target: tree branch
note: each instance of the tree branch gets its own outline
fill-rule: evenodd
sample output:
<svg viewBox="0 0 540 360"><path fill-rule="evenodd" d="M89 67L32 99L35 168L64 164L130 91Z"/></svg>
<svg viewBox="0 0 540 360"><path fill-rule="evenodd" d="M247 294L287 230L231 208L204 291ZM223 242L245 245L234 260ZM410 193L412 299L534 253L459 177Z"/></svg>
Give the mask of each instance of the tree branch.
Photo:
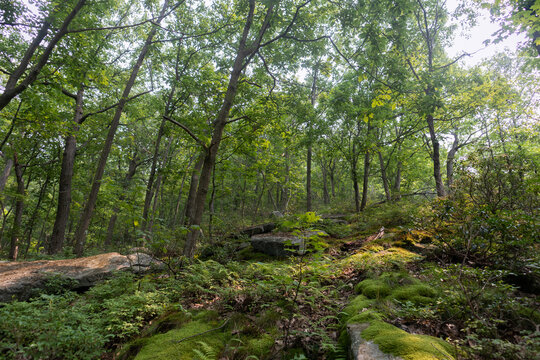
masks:
<svg viewBox="0 0 540 360"><path fill-rule="evenodd" d="M208 149L208 146L199 138L186 126L175 120L163 114L163 118L168 121L181 128L185 131L200 145L205 149Z"/></svg>

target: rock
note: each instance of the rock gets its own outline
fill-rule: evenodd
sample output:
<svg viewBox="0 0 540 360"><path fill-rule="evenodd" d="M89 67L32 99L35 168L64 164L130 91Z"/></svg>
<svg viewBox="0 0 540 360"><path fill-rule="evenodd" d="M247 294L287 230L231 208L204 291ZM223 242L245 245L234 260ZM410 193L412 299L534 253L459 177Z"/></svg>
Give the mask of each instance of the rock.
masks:
<svg viewBox="0 0 540 360"><path fill-rule="evenodd" d="M282 213L279 211L273 211L272 214L275 218L282 218L284 217L283 213Z"/></svg>
<svg viewBox="0 0 540 360"><path fill-rule="evenodd" d="M251 244L255 251L261 252L265 254L277 257L286 257L291 255L294 253L303 254L305 251L305 240L290 234L263 234L261 235L256 235L251 237ZM295 251L287 250L291 248L296 250Z"/></svg>
<svg viewBox="0 0 540 360"><path fill-rule="evenodd" d="M0 263L0 302L8 302L14 297L25 301L30 295L35 294L35 290L43 287L50 276L58 275L63 278L75 280L79 284L74 288L85 288L93 286L99 281L111 276L114 271L129 270L139 273L146 271L153 267L163 267L164 264L148 255L141 253L137 253L125 256L115 252L81 258L61 260L51 260L24 262L12 262Z"/></svg>
<svg viewBox="0 0 540 360"><path fill-rule="evenodd" d="M261 252L276 257L286 257L294 254L303 255L306 250L305 238L316 235L323 236L329 236L322 231L307 231L299 237L289 233L273 234L266 234L256 235L251 237L251 244L255 251Z"/></svg>
<svg viewBox="0 0 540 360"><path fill-rule="evenodd" d="M347 325L347 330L350 340L350 359L355 360L396 360L402 358L383 353L379 348L378 345L370 341L363 339L361 335L362 331L369 327L370 323L352 323Z"/></svg>
<svg viewBox="0 0 540 360"><path fill-rule="evenodd" d="M265 223L267 224L263 224L247 228L244 229L240 231L238 235L241 236L249 236L249 237L260 234L268 233L275 229L277 224L273 223Z"/></svg>

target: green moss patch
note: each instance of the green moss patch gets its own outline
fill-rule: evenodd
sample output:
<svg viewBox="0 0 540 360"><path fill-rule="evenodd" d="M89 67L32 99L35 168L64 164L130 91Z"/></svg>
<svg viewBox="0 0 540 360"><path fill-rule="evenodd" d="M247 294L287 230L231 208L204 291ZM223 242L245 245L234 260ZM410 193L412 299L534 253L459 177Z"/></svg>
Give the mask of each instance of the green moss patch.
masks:
<svg viewBox="0 0 540 360"><path fill-rule="evenodd" d="M417 305L428 304L432 302L437 295L436 291L432 288L426 285L422 284L416 284L399 288L392 292L392 297L397 300L404 302L409 301Z"/></svg>
<svg viewBox="0 0 540 360"><path fill-rule="evenodd" d="M185 324L182 328L171 330L164 334L155 335L145 341L142 347L135 358L137 360L155 359L164 360L191 360L196 357L198 352L213 357L217 357L224 347L227 337L226 333L217 330L203 333L220 326L217 322L213 322L209 323L202 320L196 320Z"/></svg>
<svg viewBox="0 0 540 360"><path fill-rule="evenodd" d="M368 279L356 284L355 291L362 294L370 299L375 299L384 298L389 295L390 295L391 291L391 287L383 281L381 281L378 279Z"/></svg>
<svg viewBox="0 0 540 360"><path fill-rule="evenodd" d="M357 314L362 312L365 309L369 308L373 304L374 300L370 299L363 295L358 295L360 296L355 297L343 311L343 314L344 312L346 318L349 318Z"/></svg>
<svg viewBox="0 0 540 360"><path fill-rule="evenodd" d="M368 328L363 331L361 335L364 339L372 341L377 344L382 351L402 358L405 360L422 360L445 359L454 359L452 346L439 338L423 335L416 335L410 334L394 326L379 320L373 320Z"/></svg>

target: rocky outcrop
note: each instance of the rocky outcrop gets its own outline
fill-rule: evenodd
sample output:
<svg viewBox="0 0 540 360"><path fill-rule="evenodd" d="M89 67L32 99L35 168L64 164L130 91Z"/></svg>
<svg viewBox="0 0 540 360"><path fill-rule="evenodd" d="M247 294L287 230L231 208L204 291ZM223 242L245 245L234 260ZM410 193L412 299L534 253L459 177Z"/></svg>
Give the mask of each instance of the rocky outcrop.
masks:
<svg viewBox="0 0 540 360"><path fill-rule="evenodd" d="M302 255L306 252L306 239L312 236L329 236L322 231L308 231L298 236L288 233L277 233L256 235L251 237L251 244L255 251L261 252L265 254L277 257L287 257L295 254Z"/></svg>
<svg viewBox="0 0 540 360"><path fill-rule="evenodd" d="M65 279L71 279L76 283L75 288L87 288L110 276L116 271L129 270L138 273L147 271L154 267L163 267L163 263L144 253L135 253L127 256L116 253L107 253L89 257L61 260L51 260L24 262L6 262L0 263L0 302L10 301L14 298L25 300L38 289L42 288L51 276L58 276Z"/></svg>
<svg viewBox="0 0 540 360"><path fill-rule="evenodd" d="M379 346L373 342L365 340L361 335L362 331L369 327L370 323L352 323L347 325L347 331L350 341L350 358L353 360L397 360L402 358L383 353L379 348Z"/></svg>

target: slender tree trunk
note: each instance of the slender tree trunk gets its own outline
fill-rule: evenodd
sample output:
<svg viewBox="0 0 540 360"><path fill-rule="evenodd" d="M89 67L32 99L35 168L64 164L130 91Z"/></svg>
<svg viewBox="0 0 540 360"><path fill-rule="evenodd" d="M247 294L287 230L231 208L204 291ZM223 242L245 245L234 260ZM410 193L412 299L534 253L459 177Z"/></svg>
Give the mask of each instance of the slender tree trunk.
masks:
<svg viewBox="0 0 540 360"><path fill-rule="evenodd" d="M308 130L308 137L307 160L307 167L306 190L306 208L308 212L312 210L312 188L311 184L312 170L312 136L313 138L312 129L312 121L313 120L309 119ZM313 78L310 99L312 107L315 108L317 93L317 91L318 63L313 72Z"/></svg>
<svg viewBox="0 0 540 360"><path fill-rule="evenodd" d="M32 214L29 222L27 226L26 235L26 245L24 253L24 257L26 257L28 253L31 244L32 234L34 229L34 225L38 215L44 195L50 180L48 172L46 178L40 189L36 206Z"/></svg>
<svg viewBox="0 0 540 360"><path fill-rule="evenodd" d="M360 212L360 200L359 187L358 180L357 163L358 159L356 155L356 146L354 142L353 144L353 150L352 148L353 154L351 167L353 186L354 190L355 210L357 213Z"/></svg>
<svg viewBox="0 0 540 360"><path fill-rule="evenodd" d="M148 216L154 192L154 180L157 168L161 139L164 132L164 128L166 120L163 118L160 125L157 136L154 150L154 154L152 160L151 170L147 184L144 206L143 211L143 222L142 227L144 231L148 230L147 228L148 220Z"/></svg>
<svg viewBox="0 0 540 360"><path fill-rule="evenodd" d="M369 150L366 150L364 160L364 167L363 182L362 199L360 209L362 212L365 208L367 203L368 187L369 178L370 164L370 154Z"/></svg>
<svg viewBox="0 0 540 360"><path fill-rule="evenodd" d="M309 211L308 212L312 210L312 194L311 179L312 169L311 171L312 165L312 147L311 142L308 146L307 153L307 169L306 190L306 211Z"/></svg>
<svg viewBox="0 0 540 360"><path fill-rule="evenodd" d="M454 140L451 148L448 153L446 166L447 178L447 185L448 191L452 191L451 190L453 183L454 163L456 154L459 149L459 141L458 136L456 132L453 133L454 139Z"/></svg>
<svg viewBox="0 0 540 360"><path fill-rule="evenodd" d="M327 165L323 163L321 167L322 171L323 183L323 201L326 206L330 203L330 198L328 190L328 170Z"/></svg>
<svg viewBox="0 0 540 360"><path fill-rule="evenodd" d="M16 261L18 254L21 229L24 201L25 189L24 182L22 176L22 168L18 161L17 155L15 152L14 157L14 164L15 172L17 183L17 199L16 201L14 219L11 234L11 243L9 257L11 260Z"/></svg>
<svg viewBox="0 0 540 360"><path fill-rule="evenodd" d="M2 94L0 94L0 112L10 103L9 102L34 82L42 69L47 63L50 56L55 46L67 33L69 25L84 5L87 0L79 0L73 9L64 20L61 26L49 42L44 50L39 57L36 63L28 72L25 78L21 81L21 79L27 71L34 53L38 50L40 44L48 33L52 22L51 15L46 19L32 42L26 51L18 67L11 73L5 86Z"/></svg>
<svg viewBox="0 0 540 360"><path fill-rule="evenodd" d="M170 224L171 227L175 227L177 223L178 215L180 213L180 209L183 191L184 185L185 185L185 181L188 172L186 171L182 177L180 188L178 192L178 196L176 202L175 210L172 218L172 222ZM195 155L193 155L190 159L190 160L187 166L187 169L189 169L195 157Z"/></svg>
<svg viewBox="0 0 540 360"><path fill-rule="evenodd" d="M394 181L393 191L393 195L394 199L399 200L401 199L400 188L401 190L401 182L402 162L400 161L399 160L396 166L396 173Z"/></svg>
<svg viewBox="0 0 540 360"><path fill-rule="evenodd" d="M329 175L330 179L331 189L332 198L335 198L336 194L335 193L335 172L336 164L335 160L331 161L329 165Z"/></svg>
<svg viewBox="0 0 540 360"><path fill-rule="evenodd" d="M433 115L429 114L426 119L427 121L432 147L433 172L435 181L437 196L440 197L444 197L446 194L444 184L442 179L440 167L441 167L440 160L440 145L435 132Z"/></svg>
<svg viewBox="0 0 540 360"><path fill-rule="evenodd" d="M165 16L169 5L169 0L165 0L159 16L156 22L149 34L141 51L129 78L117 107L112 121L109 127L109 131L98 163L91 189L88 199L82 213L75 235L76 244L74 249L77 256L83 256L84 245L89 225L97 199L106 164L119 123L123 110L136 79L141 66L152 43L154 37L157 31L157 28Z"/></svg>
<svg viewBox="0 0 540 360"><path fill-rule="evenodd" d="M13 159L9 158L8 158L4 167L4 169L0 178L0 194L1 192L2 194L10 174L13 166Z"/></svg>
<svg viewBox="0 0 540 360"><path fill-rule="evenodd" d="M75 111L71 133L66 136L62 160L60 177L56 217L52 233L49 244L48 253L55 254L61 251L64 244L66 227L68 222L71 200L72 183L74 168L74 164L76 153L76 135L79 130L79 125L83 115L83 99L84 91L82 85L77 93Z"/></svg>
<svg viewBox="0 0 540 360"><path fill-rule="evenodd" d="M200 174L204 162L205 156L205 150L200 155L194 168L191 176L189 192L188 193L188 197L186 200L186 204L180 223L185 225L189 225L194 215L195 203Z"/></svg>
<svg viewBox="0 0 540 360"><path fill-rule="evenodd" d="M378 152L379 161L380 165L381 177L382 180L385 193L386 199L389 203L391 200L391 196L388 179L387 177L385 165L383 157L381 152L379 150Z"/></svg>
<svg viewBox="0 0 540 360"><path fill-rule="evenodd" d="M122 192L118 199L120 203L124 201L126 197L126 192L132 179L136 172L137 167L140 165L138 155L134 155L130 161L128 169L122 185ZM113 214L112 214L108 224L106 237L105 239L104 246L107 247L111 245L112 243L116 221L117 221L119 211L120 209L118 205L113 208Z"/></svg>

